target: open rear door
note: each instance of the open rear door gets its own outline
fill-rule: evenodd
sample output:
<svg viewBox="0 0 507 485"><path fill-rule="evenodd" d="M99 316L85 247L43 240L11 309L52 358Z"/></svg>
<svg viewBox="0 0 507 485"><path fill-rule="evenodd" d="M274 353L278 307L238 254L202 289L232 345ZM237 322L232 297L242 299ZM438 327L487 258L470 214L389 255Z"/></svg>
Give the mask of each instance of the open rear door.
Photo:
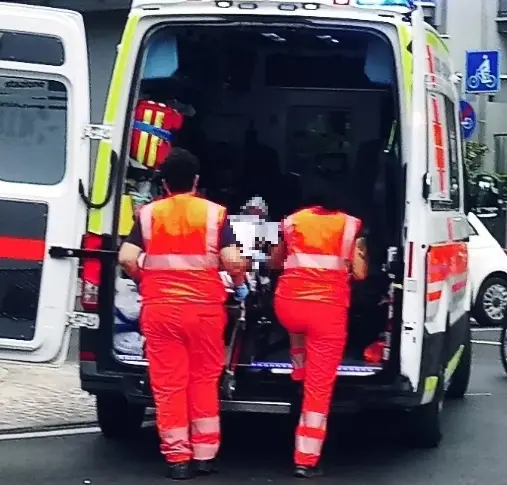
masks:
<svg viewBox="0 0 507 485"><path fill-rule="evenodd" d="M406 238L404 259L405 263L403 307L403 325L401 337L400 361L401 373L408 378L414 389L418 389L419 384L424 331L425 293L426 269L425 263L427 234L427 205L423 191L427 166L427 120L426 89L426 34L422 7L419 6L411 15L412 29L405 28L401 37L403 53L406 92L405 96L408 118L408 140L406 210L405 224Z"/></svg>
<svg viewBox="0 0 507 485"><path fill-rule="evenodd" d="M78 188L79 179L87 188L89 177L89 140L82 136L89 121L89 83L88 58L84 25L80 13L57 9L0 3L0 291L0 359L25 362L58 363L65 360L71 330L67 327L67 314L75 299L77 268L77 259L52 259L48 252L51 246L80 247L86 221L86 208L79 195Z"/></svg>

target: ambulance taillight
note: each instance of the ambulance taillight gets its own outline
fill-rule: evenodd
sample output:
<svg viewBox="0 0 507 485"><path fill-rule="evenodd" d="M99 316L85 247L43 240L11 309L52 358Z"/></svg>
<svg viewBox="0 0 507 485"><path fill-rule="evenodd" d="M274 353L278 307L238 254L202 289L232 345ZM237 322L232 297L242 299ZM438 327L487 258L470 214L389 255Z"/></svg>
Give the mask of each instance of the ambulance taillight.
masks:
<svg viewBox="0 0 507 485"><path fill-rule="evenodd" d="M82 280L81 303L84 310L93 312L98 310L98 297L101 274L101 263L99 259L95 258L87 258L83 260L82 269ZM82 249L97 250L102 248L102 240L101 236L91 233L87 233L83 238Z"/></svg>

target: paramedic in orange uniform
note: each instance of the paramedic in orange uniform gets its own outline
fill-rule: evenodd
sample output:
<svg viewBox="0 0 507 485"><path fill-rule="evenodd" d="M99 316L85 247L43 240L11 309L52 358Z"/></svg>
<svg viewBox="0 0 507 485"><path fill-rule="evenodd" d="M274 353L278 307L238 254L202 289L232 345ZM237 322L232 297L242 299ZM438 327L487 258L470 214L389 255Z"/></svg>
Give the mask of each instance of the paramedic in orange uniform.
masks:
<svg viewBox="0 0 507 485"><path fill-rule="evenodd" d="M198 179L199 163L196 157L182 149L175 148L161 168L161 177L168 197L143 207L129 237L120 250L119 261L128 274L140 281L140 292L142 297L141 330L145 337L150 379L155 401L157 425L161 440L161 451L169 465L169 476L174 479L189 479L194 472L205 474L215 471L214 464L220 442L218 386L225 359L224 328L226 324L225 289L218 272L220 264L238 284L238 299L245 298L245 267L231 227L227 221L225 208L195 195Z"/></svg>
<svg viewBox="0 0 507 485"><path fill-rule="evenodd" d="M328 197L324 186L319 197L311 197L315 203L291 215L282 222L281 243L272 250L270 261L270 267L284 269L279 279L275 295L275 311L280 323L289 331L293 366L292 380L304 383L302 408L296 432L294 460L295 464L294 476L306 478L321 474L319 461L326 432L326 423L336 377L336 371L342 359L347 337L348 311L350 302L350 278L365 279L367 271L366 253L364 239L359 238L362 222L337 209L341 206L331 194L340 187L330 187Z"/></svg>

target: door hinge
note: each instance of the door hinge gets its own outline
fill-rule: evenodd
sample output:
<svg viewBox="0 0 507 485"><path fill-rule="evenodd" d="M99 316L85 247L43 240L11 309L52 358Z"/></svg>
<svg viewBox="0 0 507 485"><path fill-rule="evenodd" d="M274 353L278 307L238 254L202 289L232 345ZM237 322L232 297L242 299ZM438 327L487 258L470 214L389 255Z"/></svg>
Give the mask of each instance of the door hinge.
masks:
<svg viewBox="0 0 507 485"><path fill-rule="evenodd" d="M57 246L53 246L49 248L49 255L53 258L57 259L70 258L86 258L107 259L112 257L116 258L118 252L113 250L89 249L68 248Z"/></svg>
<svg viewBox="0 0 507 485"><path fill-rule="evenodd" d="M74 328L99 329L100 318L98 314L79 312L73 311L75 312L67 312L67 326Z"/></svg>
<svg viewBox="0 0 507 485"><path fill-rule="evenodd" d="M110 140L112 137L113 125L95 124L89 124L85 126L84 131L83 137L93 140Z"/></svg>

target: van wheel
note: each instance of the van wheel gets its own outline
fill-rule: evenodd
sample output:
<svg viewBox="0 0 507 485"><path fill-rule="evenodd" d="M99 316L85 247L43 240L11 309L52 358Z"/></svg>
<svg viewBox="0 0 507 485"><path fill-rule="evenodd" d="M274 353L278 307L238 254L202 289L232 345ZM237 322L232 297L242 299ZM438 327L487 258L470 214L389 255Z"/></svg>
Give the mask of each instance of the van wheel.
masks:
<svg viewBox="0 0 507 485"><path fill-rule="evenodd" d="M113 440L123 440L128 439L136 435L139 431L144 420L145 410L145 406L129 403L122 395L106 394L96 396L96 408L98 424L104 437Z"/></svg>
<svg viewBox="0 0 507 485"><path fill-rule="evenodd" d="M505 323L502 327L501 331L500 340L500 350L501 362L505 372L507 373L507 327Z"/></svg>
<svg viewBox="0 0 507 485"><path fill-rule="evenodd" d="M408 433L407 438L410 446L417 448L433 448L438 447L442 438L441 427L441 413L443 406L444 395L443 386L443 379L439 378L436 391L432 401L430 403L418 406L411 410L408 414L409 423L407 429Z"/></svg>
<svg viewBox="0 0 507 485"><path fill-rule="evenodd" d="M463 344L464 344L463 352L459 363L452 377L448 388L446 392L446 396L453 399L463 399L468 388L471 374L472 358L471 329L468 321L467 337L466 340Z"/></svg>

